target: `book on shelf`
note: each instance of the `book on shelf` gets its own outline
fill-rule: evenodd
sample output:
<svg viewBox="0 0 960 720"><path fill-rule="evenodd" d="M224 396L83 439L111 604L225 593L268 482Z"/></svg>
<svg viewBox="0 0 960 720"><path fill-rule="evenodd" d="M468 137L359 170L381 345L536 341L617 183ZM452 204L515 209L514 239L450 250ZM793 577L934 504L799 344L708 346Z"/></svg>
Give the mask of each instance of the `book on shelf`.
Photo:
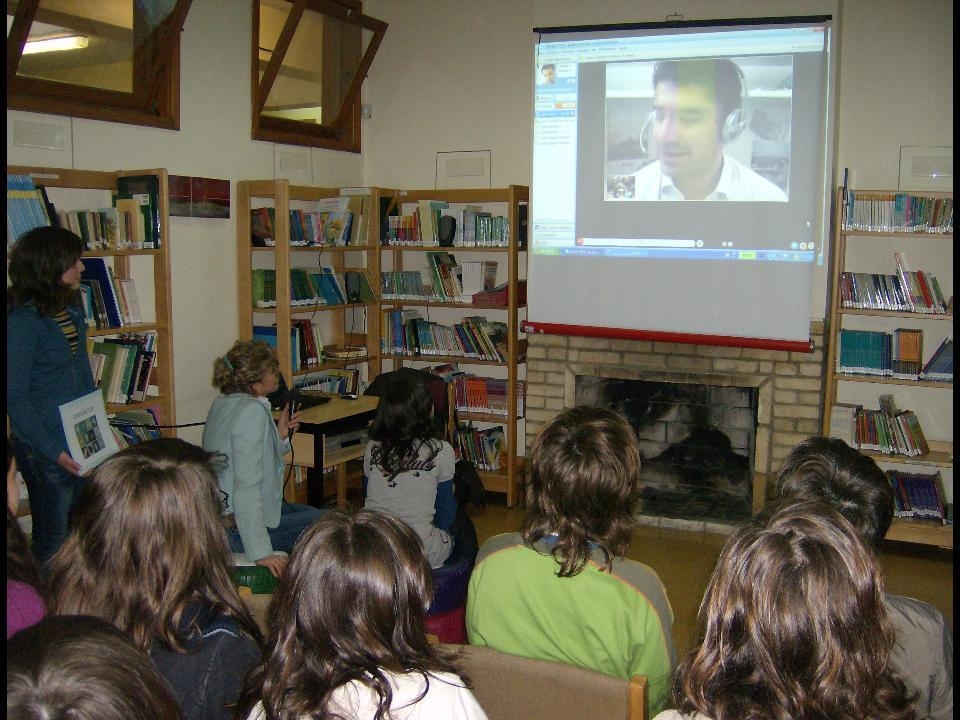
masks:
<svg viewBox="0 0 960 720"><path fill-rule="evenodd" d="M445 201L425 199L417 201L417 215L419 222L419 235L422 244L426 246L439 246L439 235L438 230L441 211L449 207L449 204Z"/></svg>
<svg viewBox="0 0 960 720"><path fill-rule="evenodd" d="M897 469L886 470L887 476L895 495L895 505L894 514L896 518L931 520L946 524L946 511L941 473L939 471L932 473L911 472Z"/></svg>
<svg viewBox="0 0 960 720"><path fill-rule="evenodd" d="M118 195L128 195L138 203L146 223L143 248L159 248L161 243L161 228L159 206L160 191L159 176L155 175L132 175L118 177L117 182Z"/></svg>
<svg viewBox="0 0 960 720"><path fill-rule="evenodd" d="M359 370L355 368L334 368L325 370L319 374L312 374L296 385L300 390L315 391L338 394L351 393L359 393Z"/></svg>
<svg viewBox="0 0 960 720"><path fill-rule="evenodd" d="M903 192L863 191L848 189L846 193L846 201L843 223L844 230L898 232L953 233L953 198L926 196Z"/></svg>
<svg viewBox="0 0 960 720"><path fill-rule="evenodd" d="M53 223L47 209L42 192L38 189L30 175L8 173L7 180L7 195L8 247L26 232L37 227L48 226Z"/></svg>
<svg viewBox="0 0 960 720"><path fill-rule="evenodd" d="M502 415L508 416L507 391L507 379L484 377L459 373L451 379L454 389L456 409L462 411ZM523 417L525 408L525 382L518 379L516 387L517 416Z"/></svg>
<svg viewBox="0 0 960 720"><path fill-rule="evenodd" d="M497 261L466 261L461 264L461 281L463 294L462 302L472 302L475 294L491 290L496 286L497 268Z"/></svg>
<svg viewBox="0 0 960 720"><path fill-rule="evenodd" d="M507 307L509 299L509 283L504 282L488 290L476 293L472 297L473 304L479 307ZM522 305L526 304L527 290L526 280L517 280L517 304Z"/></svg>
<svg viewBox="0 0 960 720"><path fill-rule="evenodd" d="M149 247L146 243L149 231L149 217L144 215L143 208L145 207L139 200L128 194L114 193L112 197L113 205L117 212L118 231L124 236L127 247L134 248L140 248ZM124 229L119 231L120 225Z"/></svg>
<svg viewBox="0 0 960 720"><path fill-rule="evenodd" d="M474 427L472 423L459 423L457 429L457 438L461 457L470 461L480 469L488 471L498 471L507 467L506 437L502 426L494 426L489 428L481 429Z"/></svg>
<svg viewBox="0 0 960 720"><path fill-rule="evenodd" d="M277 302L276 293L276 277L275 270L271 269L259 269L252 269L251 285L253 306L257 308L276 307Z"/></svg>
<svg viewBox="0 0 960 720"><path fill-rule="evenodd" d="M123 410L112 415L109 419L110 425L118 431L121 441L119 446L124 447L137 444L146 440L156 439L162 437L156 412L154 408L139 408L137 409Z"/></svg>
<svg viewBox="0 0 960 720"><path fill-rule="evenodd" d="M277 325L253 325L252 339L263 341L274 348L278 348ZM297 333L296 327L290 327L291 355L291 370L295 373L300 370L300 364Z"/></svg>
<svg viewBox="0 0 960 720"><path fill-rule="evenodd" d="M892 377L902 379L918 380L922 365L923 351L922 353L923 331L918 329L898 328L894 330L892 343L893 355L891 362Z"/></svg>
<svg viewBox="0 0 960 720"><path fill-rule="evenodd" d="M862 405L838 402L833 404L831 408L829 436L843 441L852 448L859 449L860 445L857 433L857 420L858 412L862 409Z"/></svg>
<svg viewBox="0 0 960 720"><path fill-rule="evenodd" d="M920 372L919 377L922 380L946 382L953 382L954 357L953 354L953 342L952 338L945 338L931 356Z"/></svg>
<svg viewBox="0 0 960 720"><path fill-rule="evenodd" d="M103 257L83 257L84 270L81 274L81 281L88 280L97 283L103 299L108 327L122 327L125 323L115 288L112 266L107 263Z"/></svg>
<svg viewBox="0 0 960 720"><path fill-rule="evenodd" d="M250 213L251 217L251 242L254 247L260 247L273 246L275 243L275 209L272 207L259 207L251 209Z"/></svg>
<svg viewBox="0 0 960 720"><path fill-rule="evenodd" d="M442 251L434 251L426 253L428 264L433 274L433 287L434 293L440 300L448 302L458 302L464 296L460 276L460 267L457 263L455 256L451 253Z"/></svg>

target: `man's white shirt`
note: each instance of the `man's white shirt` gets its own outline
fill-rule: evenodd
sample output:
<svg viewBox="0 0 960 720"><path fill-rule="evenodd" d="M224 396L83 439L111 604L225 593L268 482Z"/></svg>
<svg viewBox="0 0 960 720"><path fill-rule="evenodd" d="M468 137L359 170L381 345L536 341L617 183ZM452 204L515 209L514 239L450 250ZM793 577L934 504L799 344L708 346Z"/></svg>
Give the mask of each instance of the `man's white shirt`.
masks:
<svg viewBox="0 0 960 720"><path fill-rule="evenodd" d="M783 190L773 183L728 155L723 155L723 166L718 184L703 200L754 201L769 201L786 202L787 198ZM672 178L663 173L659 159L635 173L635 187L633 200L686 200L683 194L674 184Z"/></svg>

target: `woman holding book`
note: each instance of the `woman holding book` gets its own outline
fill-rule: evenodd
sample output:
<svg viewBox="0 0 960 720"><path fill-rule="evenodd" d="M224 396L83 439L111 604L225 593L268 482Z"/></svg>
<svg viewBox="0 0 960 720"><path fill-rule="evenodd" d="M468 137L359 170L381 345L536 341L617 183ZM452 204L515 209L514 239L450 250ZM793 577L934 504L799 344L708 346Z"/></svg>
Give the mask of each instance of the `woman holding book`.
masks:
<svg viewBox="0 0 960 720"><path fill-rule="evenodd" d="M45 563L62 544L67 534L69 514L83 481L79 475L79 466L70 455L58 407L96 390L86 349L86 317L79 298L80 280L84 266L81 260L82 239L65 228L43 226L24 233L13 246L9 254L8 274L7 347L7 411L16 461L28 489L32 519L32 550L40 563Z"/></svg>

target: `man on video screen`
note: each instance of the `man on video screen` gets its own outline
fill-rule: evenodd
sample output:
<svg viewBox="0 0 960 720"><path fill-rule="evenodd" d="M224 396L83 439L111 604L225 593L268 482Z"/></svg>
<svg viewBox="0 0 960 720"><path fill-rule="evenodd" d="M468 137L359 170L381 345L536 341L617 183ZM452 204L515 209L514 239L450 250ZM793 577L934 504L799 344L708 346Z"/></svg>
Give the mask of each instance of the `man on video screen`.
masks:
<svg viewBox="0 0 960 720"><path fill-rule="evenodd" d="M656 63L653 76L654 105L641 134L643 145L655 145L659 158L635 173L633 198L637 200L690 200L787 201L782 189L724 152L724 146L734 141L748 125L743 108L746 90L742 71L734 62L725 58L714 59L667 60Z"/></svg>

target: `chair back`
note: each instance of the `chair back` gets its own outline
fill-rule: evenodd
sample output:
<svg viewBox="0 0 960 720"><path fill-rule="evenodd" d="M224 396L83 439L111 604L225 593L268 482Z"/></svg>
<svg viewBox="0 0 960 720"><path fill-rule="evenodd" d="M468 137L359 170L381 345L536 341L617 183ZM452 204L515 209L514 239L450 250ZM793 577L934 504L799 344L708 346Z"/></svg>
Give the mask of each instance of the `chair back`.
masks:
<svg viewBox="0 0 960 720"><path fill-rule="evenodd" d="M593 720L648 720L647 676L635 676L628 681L595 671L558 662L526 658L500 652L484 646L462 645L439 645L448 650L460 651L457 660L471 681L473 693L490 720L556 720L562 718L589 718Z"/></svg>

